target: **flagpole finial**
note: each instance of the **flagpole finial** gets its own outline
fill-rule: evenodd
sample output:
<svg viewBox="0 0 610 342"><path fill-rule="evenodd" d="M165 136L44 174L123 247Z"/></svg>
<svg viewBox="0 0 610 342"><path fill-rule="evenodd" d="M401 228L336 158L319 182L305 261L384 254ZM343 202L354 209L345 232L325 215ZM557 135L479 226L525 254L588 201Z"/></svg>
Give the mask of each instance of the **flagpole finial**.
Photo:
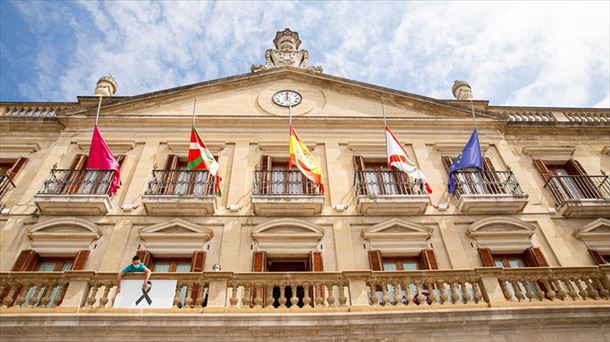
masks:
<svg viewBox="0 0 610 342"><path fill-rule="evenodd" d="M97 82L95 90L95 96L104 96L109 97L114 95L118 89L118 85L115 79L111 76L101 76Z"/></svg>
<svg viewBox="0 0 610 342"><path fill-rule="evenodd" d="M473 95L471 85L467 82L465 81L455 80L452 88L452 92L454 96L457 100L473 100Z"/></svg>

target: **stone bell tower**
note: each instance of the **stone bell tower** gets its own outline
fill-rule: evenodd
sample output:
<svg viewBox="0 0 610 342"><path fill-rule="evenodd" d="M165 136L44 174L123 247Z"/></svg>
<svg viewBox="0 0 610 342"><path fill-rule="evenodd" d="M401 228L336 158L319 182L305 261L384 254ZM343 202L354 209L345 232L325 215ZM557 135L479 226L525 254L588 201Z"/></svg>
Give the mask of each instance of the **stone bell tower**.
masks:
<svg viewBox="0 0 610 342"><path fill-rule="evenodd" d="M322 66L313 66L309 65L309 54L307 50L298 50L301 43L297 32L291 31L288 27L285 30L277 32L274 41L275 49L267 49L265 55L266 62L262 65L251 65L251 72L256 72L282 66L287 66L300 67L317 72L322 72Z"/></svg>

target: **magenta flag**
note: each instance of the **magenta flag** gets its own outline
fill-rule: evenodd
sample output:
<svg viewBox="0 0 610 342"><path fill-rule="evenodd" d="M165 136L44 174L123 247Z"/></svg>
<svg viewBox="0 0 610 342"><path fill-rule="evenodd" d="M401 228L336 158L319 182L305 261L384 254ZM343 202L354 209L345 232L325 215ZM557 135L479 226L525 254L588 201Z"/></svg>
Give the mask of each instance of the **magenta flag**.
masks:
<svg viewBox="0 0 610 342"><path fill-rule="evenodd" d="M115 170L114 176L108 193L111 197L121 185L120 178L119 165L103 138L96 124L93 133L86 166L88 169L92 169Z"/></svg>

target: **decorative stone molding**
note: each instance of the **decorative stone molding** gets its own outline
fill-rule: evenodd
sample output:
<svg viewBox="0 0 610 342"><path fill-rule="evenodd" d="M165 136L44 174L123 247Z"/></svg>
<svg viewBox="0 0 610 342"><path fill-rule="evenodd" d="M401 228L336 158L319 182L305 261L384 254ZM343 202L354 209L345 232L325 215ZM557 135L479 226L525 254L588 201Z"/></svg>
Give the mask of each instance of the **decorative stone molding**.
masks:
<svg viewBox="0 0 610 342"><path fill-rule="evenodd" d="M589 247L587 248L595 249L603 253L610 253L610 220L603 218L599 218L585 225L573 232L573 236L582 241Z"/></svg>
<svg viewBox="0 0 610 342"><path fill-rule="evenodd" d="M391 219L365 229L361 232L362 238L370 242L371 249L377 249L386 255L394 253L404 256L415 256L419 254L421 250L429 247L429 240L433 232L433 228L420 224L399 219Z"/></svg>
<svg viewBox="0 0 610 342"><path fill-rule="evenodd" d="M251 228L251 237L257 243L256 250L261 250L265 251L269 254L280 255L306 254L313 250L316 250L319 242L324 237L324 229L319 226L303 220L287 218L285 219L272 220Z"/></svg>
<svg viewBox="0 0 610 342"><path fill-rule="evenodd" d="M348 142L346 147L356 155L363 155L370 158L387 158L386 147L385 143L375 142L371 142L356 141L352 142Z"/></svg>
<svg viewBox="0 0 610 342"><path fill-rule="evenodd" d="M138 229L138 234L144 243L145 249L157 256L191 256L194 250L202 249L205 242L210 240L213 236L213 230L182 219L174 219L169 221Z"/></svg>
<svg viewBox="0 0 610 342"><path fill-rule="evenodd" d="M32 153L34 153L40 150L40 145L37 143L0 143L0 159L15 159L26 156Z"/></svg>
<svg viewBox="0 0 610 342"><path fill-rule="evenodd" d="M466 142L454 143L442 142L438 142L433 144L434 149L444 155L456 155L462 152L463 149ZM489 143L480 143L481 151L483 154L487 151L490 145Z"/></svg>
<svg viewBox="0 0 610 342"><path fill-rule="evenodd" d="M27 229L27 235L31 241L30 248L42 255L48 255L57 256L68 255L73 256L78 250L89 249L94 241L99 239L103 234L101 229L93 223L79 218L71 217L64 217L46 221L33 225Z"/></svg>
<svg viewBox="0 0 610 342"><path fill-rule="evenodd" d="M186 156L188 152L190 143L183 141L167 141L166 143L168 147L171 152L177 155L182 155ZM212 154L216 154L221 152L226 146L225 142L207 142L206 145Z"/></svg>
<svg viewBox="0 0 610 342"><path fill-rule="evenodd" d="M106 143L111 150L115 154L123 154L135 148L136 142L133 140L129 141L123 140L106 140ZM80 140L75 142L82 151L89 151L91 144L91 140Z"/></svg>
<svg viewBox="0 0 610 342"><path fill-rule="evenodd" d="M494 252L517 253L523 252L527 247L532 247L531 239L536 229L534 225L514 218L504 217L490 217L479 220L468 227L466 234L477 242L478 247L483 248L489 248Z"/></svg>
<svg viewBox="0 0 610 342"><path fill-rule="evenodd" d="M522 150L523 153L535 159L563 161L571 159L573 154L575 151L575 146L525 146Z"/></svg>
<svg viewBox="0 0 610 342"><path fill-rule="evenodd" d="M258 144L259 149L266 155L275 156L280 156L287 159L288 155L289 147L288 140L284 141L259 141ZM306 144L307 148L312 152L316 149L316 143L312 144Z"/></svg>

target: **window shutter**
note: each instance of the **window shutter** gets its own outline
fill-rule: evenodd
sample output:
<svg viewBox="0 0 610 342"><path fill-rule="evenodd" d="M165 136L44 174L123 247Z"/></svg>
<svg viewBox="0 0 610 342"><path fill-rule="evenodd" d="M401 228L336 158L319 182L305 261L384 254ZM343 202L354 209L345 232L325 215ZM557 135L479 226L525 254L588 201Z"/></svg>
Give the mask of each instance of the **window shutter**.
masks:
<svg viewBox="0 0 610 342"><path fill-rule="evenodd" d="M365 164L364 159L362 156L356 155L353 158L355 170L360 171L366 170L365 169Z"/></svg>
<svg viewBox="0 0 610 342"><path fill-rule="evenodd" d="M141 263L143 263L147 268L152 269L152 266L154 265L151 265L152 257L151 253L147 250L138 250L136 254L140 259Z"/></svg>
<svg viewBox="0 0 610 342"><path fill-rule="evenodd" d="M383 261L382 256L380 250L372 250L368 252L369 260L371 270L376 271L383 271Z"/></svg>
<svg viewBox="0 0 610 342"><path fill-rule="evenodd" d="M266 272L267 268L267 256L265 251L260 251L258 252L254 252L253 255L252 268L252 272Z"/></svg>
<svg viewBox="0 0 610 342"><path fill-rule="evenodd" d="M535 247L531 247L526 249L523 255L527 267L548 267L549 265L544 256L540 248Z"/></svg>
<svg viewBox="0 0 610 342"><path fill-rule="evenodd" d="M271 170L272 168L272 160L270 156L268 155L263 155L261 156L260 169L263 170Z"/></svg>
<svg viewBox="0 0 610 342"><path fill-rule="evenodd" d="M432 249L426 249L422 250L418 258L418 263L419 269L426 270L433 270L438 269L438 266Z"/></svg>
<svg viewBox="0 0 610 342"><path fill-rule="evenodd" d="M191 265L191 272L201 272L203 271L204 263L205 265L206 252L202 250L194 250Z"/></svg>
<svg viewBox="0 0 610 342"><path fill-rule="evenodd" d="M534 159L533 161L534 165L545 181L548 181L552 174L545 164L542 160Z"/></svg>
<svg viewBox="0 0 610 342"><path fill-rule="evenodd" d="M310 271L315 272L319 272L323 271L322 253L318 251L311 251L309 255L309 259Z"/></svg>
<svg viewBox="0 0 610 342"><path fill-rule="evenodd" d="M173 170L177 169L179 158L177 155L170 154L167 159L165 167L165 170Z"/></svg>
<svg viewBox="0 0 610 342"><path fill-rule="evenodd" d="M81 170L85 168L87 162L88 156L83 154L77 154L75 157L75 158L71 167L72 170Z"/></svg>
<svg viewBox="0 0 610 342"><path fill-rule="evenodd" d="M19 157L12 165L10 169L7 172L7 176L12 180L18 173L23 167L28 160L28 158L23 157Z"/></svg>
<svg viewBox="0 0 610 342"><path fill-rule="evenodd" d="M601 253L597 250L593 249L587 249L597 265L603 265L607 264L607 263L605 259Z"/></svg>
<svg viewBox="0 0 610 342"><path fill-rule="evenodd" d="M571 172L575 175L577 175L586 176L587 174L583 167L582 166L578 161L574 159L570 159L567 163L567 165Z"/></svg>
<svg viewBox="0 0 610 342"><path fill-rule="evenodd" d="M23 250L19 255L11 270L12 271L22 272L27 271L33 271L37 264L39 256L34 250L29 249L27 250Z"/></svg>
<svg viewBox="0 0 610 342"><path fill-rule="evenodd" d="M90 255L90 251L88 250L79 250L77 253L71 270L83 270L88 257Z"/></svg>
<svg viewBox="0 0 610 342"><path fill-rule="evenodd" d="M502 194L506 193L503 184L502 186L502 181L496 172L496 170L492 162L491 158L487 157L483 157L484 168L484 172L483 174L484 178L487 182L486 186L488 193L493 194Z"/></svg>
<svg viewBox="0 0 610 342"><path fill-rule="evenodd" d="M442 156L443 163L445 167L447 172L449 172L450 168L453 163L453 158L449 156Z"/></svg>
<svg viewBox="0 0 610 342"><path fill-rule="evenodd" d="M357 190L357 195L367 195L369 192L368 187L367 176L361 171L365 171L365 162L363 157L356 154L353 158L356 179L357 185L356 192Z"/></svg>
<svg viewBox="0 0 610 342"><path fill-rule="evenodd" d="M478 251L483 267L496 267L493 256L490 249L488 248L478 248Z"/></svg>
<svg viewBox="0 0 610 342"><path fill-rule="evenodd" d="M127 156L123 154L119 154L121 155L116 156L116 160L119 165L119 171L121 167L126 157Z"/></svg>

